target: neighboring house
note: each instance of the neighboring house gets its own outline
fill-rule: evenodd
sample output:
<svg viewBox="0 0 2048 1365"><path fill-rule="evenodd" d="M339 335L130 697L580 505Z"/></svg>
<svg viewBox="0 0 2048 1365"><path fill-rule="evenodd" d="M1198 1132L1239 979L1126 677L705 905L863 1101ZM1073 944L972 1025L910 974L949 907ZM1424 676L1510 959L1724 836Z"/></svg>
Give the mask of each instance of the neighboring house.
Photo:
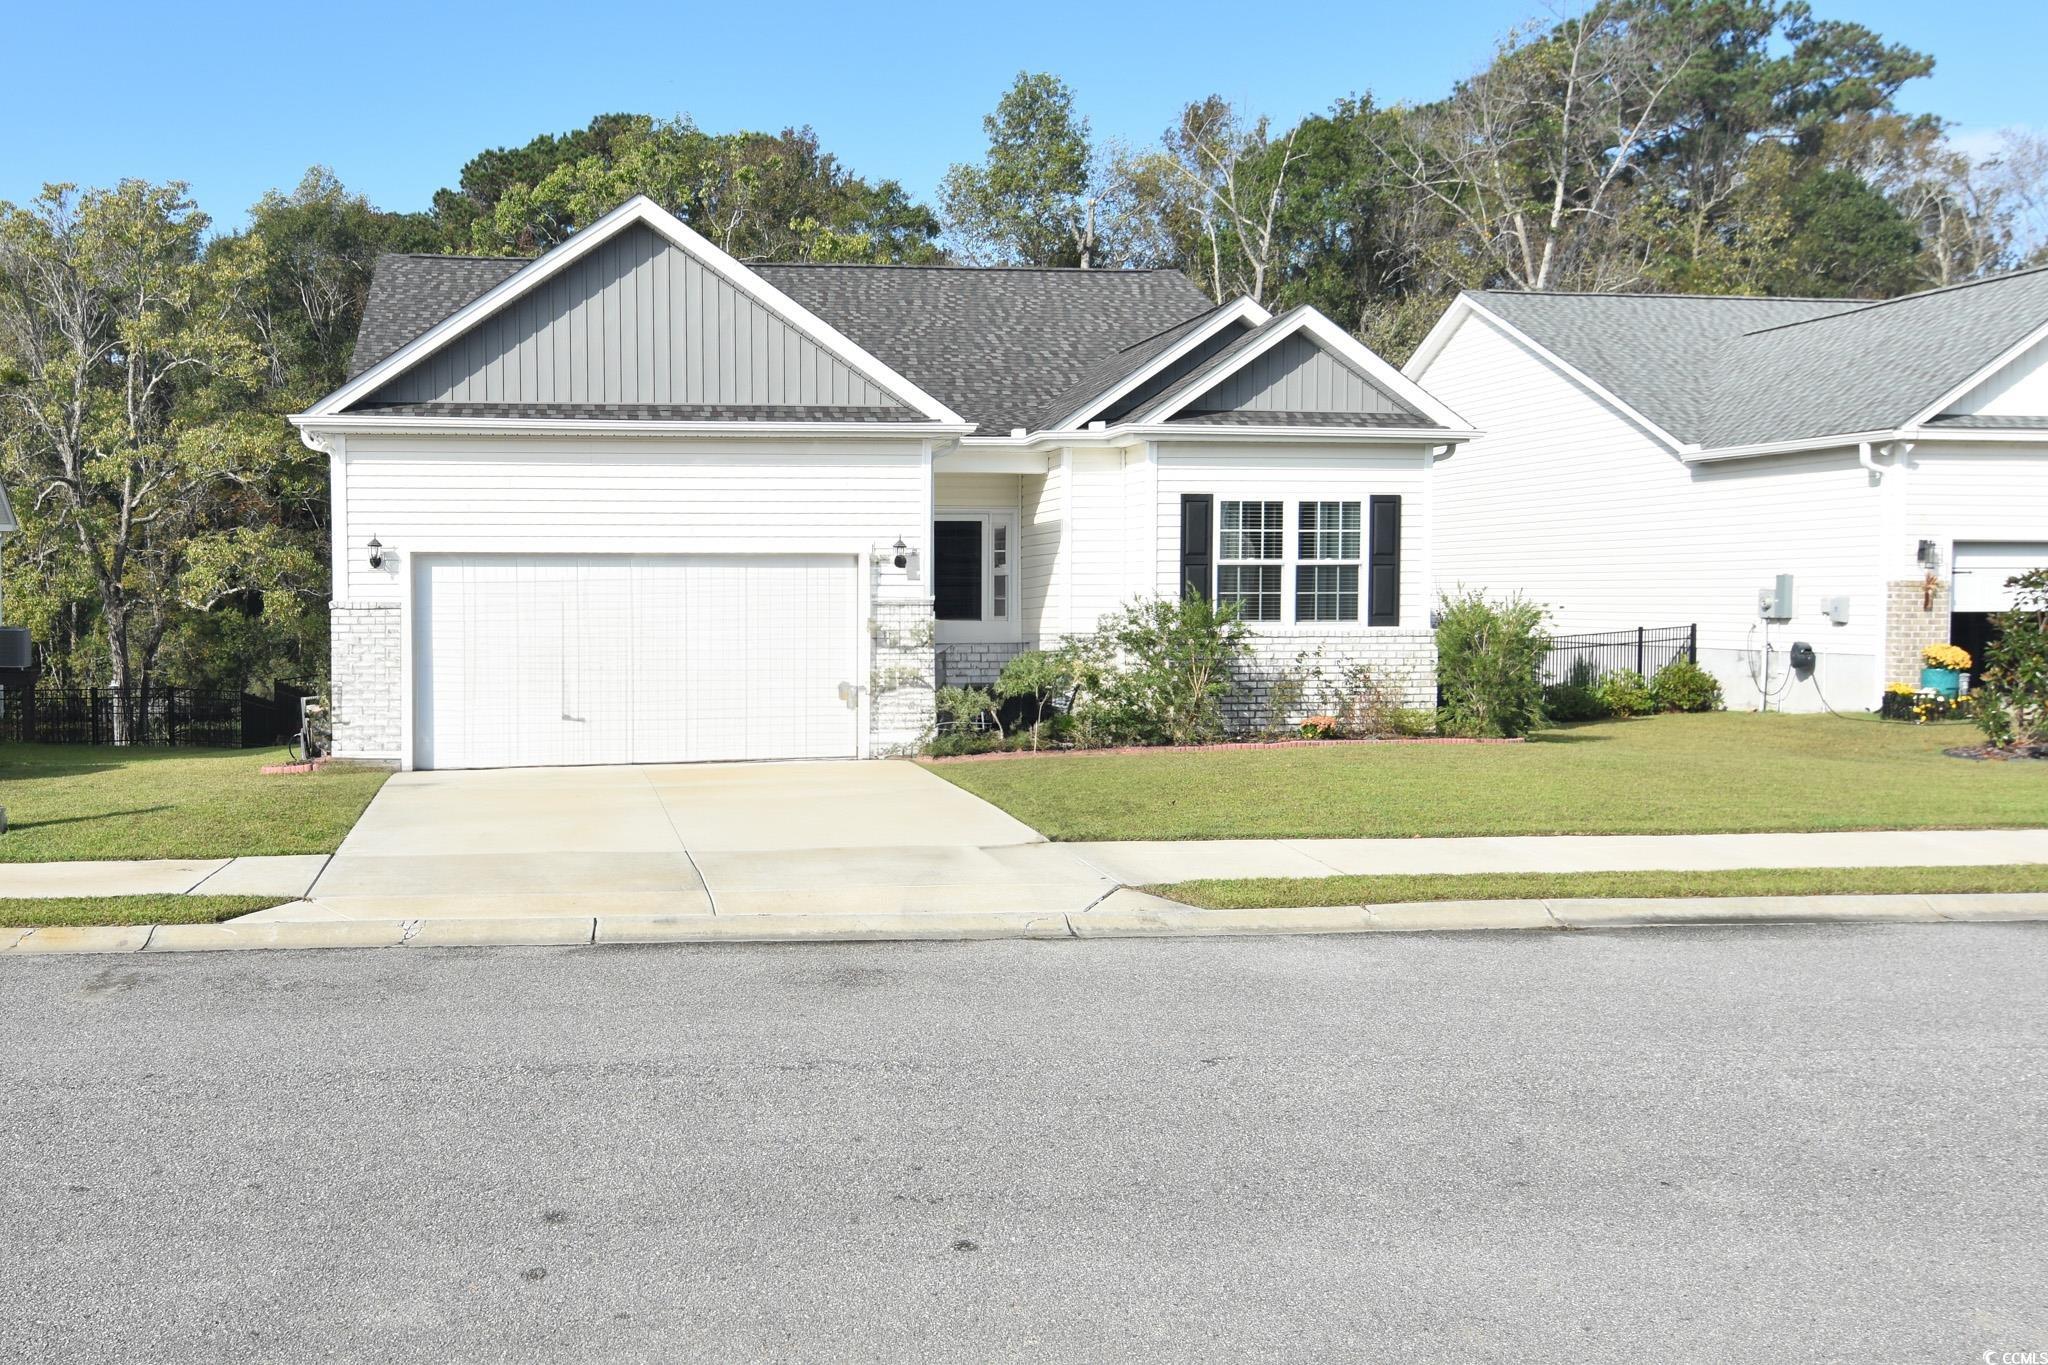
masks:
<svg viewBox="0 0 2048 1365"><path fill-rule="evenodd" d="M2011 604L2005 578L2028 565L2048 564L2048 271L2032 271L1886 301L1472 292L1457 298L1404 371L1488 433L1445 463L1437 478L1436 586L1521 591L1550 607L1559 633L1696 623L1702 663L1719 676L1731 707L1870 709L1888 682L1917 682L1921 647L1953 638L1980 657L1991 612ZM1791 576L1788 603L1759 605L1780 574ZM1793 667L1794 645L1816 651L1811 670Z"/></svg>
<svg viewBox="0 0 2048 1365"><path fill-rule="evenodd" d="M19 529L19 524L8 501L4 486L0 486L0 684L22 684L32 677L33 647L25 628L6 626L4 551L8 538ZM0 692L0 714L4 714L6 701L4 692Z"/></svg>
<svg viewBox="0 0 2048 1365"><path fill-rule="evenodd" d="M986 682L1020 649L1084 633L1126 600L1194 588L1240 602L1260 635L1234 714L1249 720L1273 672L1318 649L1329 667L1369 662L1421 705L1433 697L1434 647L1428 624L1431 463L1469 433L1456 416L1313 310L1274 315L1246 299L1217 308L1178 272L740 264L646 199L635 199L536 261L395 255L379 261L348 383L293 421L331 459L334 559L332 694L336 752L426 767L868 756L904 751L930 730L935 681Z"/></svg>

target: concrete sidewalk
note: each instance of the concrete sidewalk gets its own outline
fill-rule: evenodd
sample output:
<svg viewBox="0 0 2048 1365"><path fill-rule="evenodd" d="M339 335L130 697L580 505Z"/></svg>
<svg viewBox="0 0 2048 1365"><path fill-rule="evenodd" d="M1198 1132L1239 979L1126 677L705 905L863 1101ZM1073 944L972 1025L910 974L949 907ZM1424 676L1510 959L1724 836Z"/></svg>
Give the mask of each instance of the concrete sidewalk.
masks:
<svg viewBox="0 0 2048 1365"><path fill-rule="evenodd" d="M1113 881L1129 886L1216 878L1308 878L1347 875L1531 872L1690 871L1815 867L1975 866L2048 862L2048 829L1891 831L1677 835L1518 836L1514 837L1083 842L1062 845Z"/></svg>
<svg viewBox="0 0 2048 1365"><path fill-rule="evenodd" d="M1622 929L1643 927L1826 923L2026 922L2048 920L2048 894L1529 900L1445 902L1224 911L1204 910L1125 888L1084 911L1062 913L976 912L713 914L285 921L0 930L0 955L346 948L515 947L792 942L828 943L936 940L1155 938L1383 933Z"/></svg>
<svg viewBox="0 0 2048 1365"><path fill-rule="evenodd" d="M0 864L0 899L131 896L136 895L233 895L305 897L330 860L327 854L121 861L84 861Z"/></svg>

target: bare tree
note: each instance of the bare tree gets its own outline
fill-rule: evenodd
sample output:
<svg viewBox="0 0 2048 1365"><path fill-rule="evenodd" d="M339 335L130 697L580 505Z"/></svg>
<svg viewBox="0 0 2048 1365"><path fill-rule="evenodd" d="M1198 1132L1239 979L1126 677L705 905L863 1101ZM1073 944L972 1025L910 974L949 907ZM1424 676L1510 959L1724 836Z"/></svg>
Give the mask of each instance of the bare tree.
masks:
<svg viewBox="0 0 2048 1365"><path fill-rule="evenodd" d="M1501 279L1526 291L1570 286L1614 288L1642 271L1641 253L1613 250L1642 158L1664 126L1667 97L1698 51L1697 39L1627 22L1607 6L1597 5L1579 18L1560 17L1553 29L1521 29L1504 43L1495 60L1439 105L1409 110L1393 136L1374 135L1375 146L1413 190L1429 199Z"/></svg>
<svg viewBox="0 0 2048 1365"><path fill-rule="evenodd" d="M1162 150L1131 160L1123 179L1149 190L1153 217L1201 243L1209 293L1220 302L1242 294L1264 304L1286 249L1279 232L1279 218L1290 172L1301 156L1295 149L1296 130L1276 144L1270 140L1268 119L1247 124L1237 110L1219 95L1186 105L1179 121L1162 139Z"/></svg>

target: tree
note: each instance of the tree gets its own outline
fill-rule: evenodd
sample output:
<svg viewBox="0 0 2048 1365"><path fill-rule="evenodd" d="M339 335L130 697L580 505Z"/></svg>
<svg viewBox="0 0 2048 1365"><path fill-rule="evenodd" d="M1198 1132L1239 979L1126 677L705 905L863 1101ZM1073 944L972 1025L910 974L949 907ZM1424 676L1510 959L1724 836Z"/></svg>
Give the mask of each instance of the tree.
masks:
<svg viewBox="0 0 2048 1365"><path fill-rule="evenodd" d="M215 515L219 494L245 483L252 460L243 398L261 373L257 352L229 320L230 305L209 276L200 249L208 223L178 183L159 186L128 180L112 191L50 186L26 207L0 202L0 433L9 480L24 491L24 522L44 553L64 551L95 594L118 743L132 737L131 684L147 685L152 664L178 609L178 587L191 537Z"/></svg>
<svg viewBox="0 0 2048 1365"><path fill-rule="evenodd" d="M1122 162L1121 175L1166 234L1168 250L1203 281L1217 302L1244 295L1264 304L1286 256L1289 240L1281 216L1290 172L1301 155L1295 151L1296 129L1275 142L1264 117L1248 122L1220 95L1186 105L1177 124L1162 137L1162 150Z"/></svg>
<svg viewBox="0 0 2048 1365"><path fill-rule="evenodd" d="M529 254L547 250L636 194L647 195L734 255L753 260L829 260L895 263L937 261L939 222L931 210L914 202L896 181L871 183L842 168L809 128L716 135L705 133L686 119L657 120L645 115L614 114L569 134L539 137L521 149L487 151L464 167L461 190L436 195L437 213L451 247L496 254Z"/></svg>
<svg viewBox="0 0 2048 1365"><path fill-rule="evenodd" d="M1075 116L1072 91L1054 75L1020 72L993 112L982 120L990 144L981 165L954 164L941 184L941 201L948 228L968 258L980 262L1089 267L1111 264L1122 255L1127 197L1108 157L1099 157L1091 143L1088 119Z"/></svg>

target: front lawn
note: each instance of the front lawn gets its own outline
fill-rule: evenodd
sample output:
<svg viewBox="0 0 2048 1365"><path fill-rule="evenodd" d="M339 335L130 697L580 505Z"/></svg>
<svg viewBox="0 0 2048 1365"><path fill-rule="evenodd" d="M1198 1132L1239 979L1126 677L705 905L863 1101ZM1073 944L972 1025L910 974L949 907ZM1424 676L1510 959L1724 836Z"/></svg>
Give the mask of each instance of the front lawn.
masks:
<svg viewBox="0 0 2048 1365"><path fill-rule="evenodd" d="M111 926L180 923L216 923L287 902L276 896L190 895L164 894L134 896L0 899L0 927Z"/></svg>
<svg viewBox="0 0 2048 1365"><path fill-rule="evenodd" d="M995 804L1055 840L1081 840L1663 833L2048 826L2048 763L1975 762L1944 757L1942 748L1978 742L1980 732L1963 723L1916 726L1858 716L1709 713L1602 722L1544 731L1525 744L1338 746L1041 758L932 764L930 771Z"/></svg>
<svg viewBox="0 0 2048 1365"><path fill-rule="evenodd" d="M285 761L283 750L168 749L0 743L0 804L7 808L9 831L0 837L0 862L191 858L331 852L336 847L389 774L378 768L336 765L312 774L262 776L259 767Z"/></svg>
<svg viewBox="0 0 2048 1365"><path fill-rule="evenodd" d="M1438 875L1385 875L1201 880L1146 887L1148 891L1203 909L1240 909L1379 905L1462 900L1846 895L1851 894L1983 894L2048 891L2048 865L2028 864L1962 867L1828 868Z"/></svg>

